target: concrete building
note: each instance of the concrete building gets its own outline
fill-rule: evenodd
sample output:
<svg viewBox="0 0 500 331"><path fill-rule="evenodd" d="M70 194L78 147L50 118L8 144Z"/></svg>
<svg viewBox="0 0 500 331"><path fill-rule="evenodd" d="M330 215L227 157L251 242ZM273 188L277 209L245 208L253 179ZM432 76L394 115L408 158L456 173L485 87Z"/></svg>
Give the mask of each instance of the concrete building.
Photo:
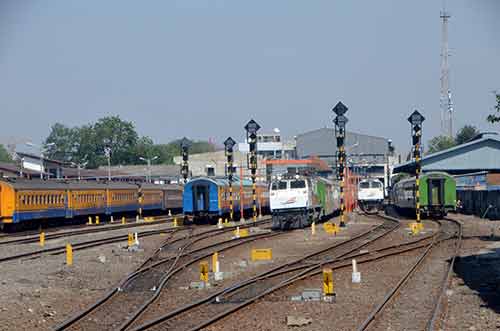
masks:
<svg viewBox="0 0 500 331"><path fill-rule="evenodd" d="M261 133L257 134L257 151L258 155L265 159L296 159L296 151L295 149L296 145L294 139L289 139L287 140L283 138L279 129L275 128L272 133ZM249 153L249 145L247 141L238 144L238 149L240 152Z"/></svg>

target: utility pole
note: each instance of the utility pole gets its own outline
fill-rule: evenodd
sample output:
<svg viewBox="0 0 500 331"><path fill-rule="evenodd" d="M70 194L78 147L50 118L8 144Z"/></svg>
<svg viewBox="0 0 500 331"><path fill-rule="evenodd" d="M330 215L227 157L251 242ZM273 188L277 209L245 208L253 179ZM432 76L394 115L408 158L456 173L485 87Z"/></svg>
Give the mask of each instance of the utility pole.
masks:
<svg viewBox="0 0 500 331"><path fill-rule="evenodd" d="M111 179L111 160L110 162L111 154L111 148L109 147L105 147L104 152L107 159L108 167L108 180L110 183Z"/></svg>
<svg viewBox="0 0 500 331"><path fill-rule="evenodd" d="M453 107L451 97L451 93L449 85L449 65L448 60L449 56L448 37L448 24L450 16L446 9L443 2L443 9L440 14L440 17L442 21L442 28L441 57L441 82L440 97L441 119L441 127L442 135L452 138L453 136Z"/></svg>

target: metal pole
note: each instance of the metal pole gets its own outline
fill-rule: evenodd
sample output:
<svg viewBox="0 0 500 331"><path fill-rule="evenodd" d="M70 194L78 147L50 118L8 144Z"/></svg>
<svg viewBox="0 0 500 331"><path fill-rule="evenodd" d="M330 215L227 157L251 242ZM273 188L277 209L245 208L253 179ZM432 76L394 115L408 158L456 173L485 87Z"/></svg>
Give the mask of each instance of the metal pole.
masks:
<svg viewBox="0 0 500 331"><path fill-rule="evenodd" d="M44 158L43 154L43 150L40 154L41 165L40 166L40 179L43 179L44 165L43 158Z"/></svg>
<svg viewBox="0 0 500 331"><path fill-rule="evenodd" d="M148 175L147 182L150 183L151 183L151 176L152 178L151 169L151 159L148 158L147 161Z"/></svg>
<svg viewBox="0 0 500 331"><path fill-rule="evenodd" d="M77 165L78 173L78 181L82 180L81 179L81 165L79 164Z"/></svg>
<svg viewBox="0 0 500 331"><path fill-rule="evenodd" d="M109 154L107 160L108 158L108 181L111 181L111 165L110 160L110 156Z"/></svg>

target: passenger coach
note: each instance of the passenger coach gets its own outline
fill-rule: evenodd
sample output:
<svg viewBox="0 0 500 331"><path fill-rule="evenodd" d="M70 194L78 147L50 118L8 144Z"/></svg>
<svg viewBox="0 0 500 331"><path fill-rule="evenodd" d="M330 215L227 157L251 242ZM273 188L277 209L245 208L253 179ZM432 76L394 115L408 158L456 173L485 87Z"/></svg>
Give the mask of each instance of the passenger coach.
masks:
<svg viewBox="0 0 500 331"><path fill-rule="evenodd" d="M0 181L0 219L2 224L18 223L33 220L59 218L70 218L78 216L121 213L141 210L155 210L180 209L182 205L182 190L180 186L174 185L135 184L129 183L70 182L26 180Z"/></svg>
<svg viewBox="0 0 500 331"><path fill-rule="evenodd" d="M200 177L192 179L185 185L183 195L183 211L186 218L194 220L206 220L214 222L220 217L227 217L230 212L229 180L225 177ZM245 215L251 215L253 206L252 187L252 183L249 179L241 181L235 176L232 184L233 208L235 218L239 218L242 208ZM263 184L257 184L257 208L263 212L267 210L269 206L269 194L267 191L267 186Z"/></svg>

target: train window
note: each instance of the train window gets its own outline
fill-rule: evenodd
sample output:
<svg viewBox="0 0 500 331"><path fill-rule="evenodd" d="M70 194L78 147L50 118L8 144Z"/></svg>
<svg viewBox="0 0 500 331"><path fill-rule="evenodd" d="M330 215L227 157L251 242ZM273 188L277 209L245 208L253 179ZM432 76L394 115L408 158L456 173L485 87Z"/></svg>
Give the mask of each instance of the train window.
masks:
<svg viewBox="0 0 500 331"><path fill-rule="evenodd" d="M360 184L360 188L363 189L368 189L370 186L369 182L361 182Z"/></svg>
<svg viewBox="0 0 500 331"><path fill-rule="evenodd" d="M295 180L290 182L290 188L292 189L296 189L305 188L306 186L306 184L304 180Z"/></svg>

